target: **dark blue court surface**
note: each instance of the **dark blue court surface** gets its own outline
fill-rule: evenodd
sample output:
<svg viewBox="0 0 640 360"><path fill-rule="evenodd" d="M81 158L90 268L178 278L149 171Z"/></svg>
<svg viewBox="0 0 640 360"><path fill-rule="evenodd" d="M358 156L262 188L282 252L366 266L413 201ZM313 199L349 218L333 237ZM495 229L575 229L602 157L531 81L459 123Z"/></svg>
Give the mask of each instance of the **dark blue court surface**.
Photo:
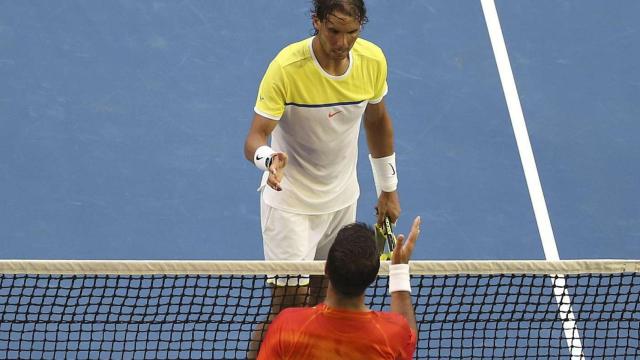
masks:
<svg viewBox="0 0 640 360"><path fill-rule="evenodd" d="M257 187L260 173L243 158L242 146L252 117L257 86L269 61L285 45L311 35L308 1L91 1L2 1L0 9L0 258L262 259ZM362 36L380 45L388 56L390 92L386 100L395 125L402 210L399 228L406 231L413 216L422 215L424 232L415 259L543 259L544 254L480 1L387 1L369 2L369 21ZM640 1L503 1L496 3L541 181L561 258L640 258L640 69ZM358 218L373 222L374 190L362 135L359 168L361 191Z"/></svg>

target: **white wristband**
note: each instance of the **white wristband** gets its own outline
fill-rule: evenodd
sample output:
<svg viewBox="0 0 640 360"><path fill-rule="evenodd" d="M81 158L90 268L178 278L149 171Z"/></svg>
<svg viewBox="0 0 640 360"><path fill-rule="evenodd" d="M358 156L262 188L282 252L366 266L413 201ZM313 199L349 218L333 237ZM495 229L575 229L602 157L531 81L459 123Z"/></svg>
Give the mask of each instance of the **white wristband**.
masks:
<svg viewBox="0 0 640 360"><path fill-rule="evenodd" d="M268 171L269 167L271 163L273 154L275 154L275 151L267 145L265 145L258 147L255 152L253 160L256 167L264 171Z"/></svg>
<svg viewBox="0 0 640 360"><path fill-rule="evenodd" d="M389 266L389 292L391 293L401 291L406 291L411 293L411 289L409 269L409 264L393 264Z"/></svg>
<svg viewBox="0 0 640 360"><path fill-rule="evenodd" d="M379 197L381 191L388 192L396 191L398 183L397 168L396 169L395 152L392 155L380 158L373 158L370 154L369 157L373 174L376 191Z"/></svg>

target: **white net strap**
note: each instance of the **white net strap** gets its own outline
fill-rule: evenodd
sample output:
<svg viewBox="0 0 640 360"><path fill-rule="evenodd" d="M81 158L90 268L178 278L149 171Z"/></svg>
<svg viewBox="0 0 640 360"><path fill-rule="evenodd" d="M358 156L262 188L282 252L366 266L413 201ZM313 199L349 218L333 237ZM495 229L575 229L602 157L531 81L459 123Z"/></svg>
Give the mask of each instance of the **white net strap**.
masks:
<svg viewBox="0 0 640 360"><path fill-rule="evenodd" d="M0 260L0 273L13 274L127 274L135 275L156 274L262 274L268 275L283 274L301 274L320 275L324 273L324 261L187 261L165 260ZM550 261L542 260L520 261L411 261L410 266L410 274L415 275L482 274L563 274L640 272L640 260L570 260ZM389 262L382 262L380 269L380 275L388 275Z"/></svg>

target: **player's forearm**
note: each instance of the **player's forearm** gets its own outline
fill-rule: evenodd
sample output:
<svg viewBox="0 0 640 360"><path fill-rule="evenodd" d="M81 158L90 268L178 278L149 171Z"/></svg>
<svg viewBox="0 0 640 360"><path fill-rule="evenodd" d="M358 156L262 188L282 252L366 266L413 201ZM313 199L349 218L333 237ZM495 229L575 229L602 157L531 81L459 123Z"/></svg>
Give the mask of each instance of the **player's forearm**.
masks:
<svg viewBox="0 0 640 360"><path fill-rule="evenodd" d="M262 134L258 132L251 132L247 137L244 146L244 153L245 157L249 162L253 163L253 157L256 151L259 147L267 144L268 137L266 134Z"/></svg>
<svg viewBox="0 0 640 360"><path fill-rule="evenodd" d="M255 114L251 127L245 141L244 150L245 157L248 161L253 162L253 158L257 149L263 145L267 145L268 139L278 122L264 117L260 115Z"/></svg>
<svg viewBox="0 0 640 360"><path fill-rule="evenodd" d="M415 332L417 332L417 329L414 311L413 307L410 293L407 291L397 291L391 293L391 310L403 316L407 321L411 329Z"/></svg>
<svg viewBox="0 0 640 360"><path fill-rule="evenodd" d="M393 137L394 133L391 118L385 113L375 118L370 117L366 119L364 124L369 150L373 158L378 158L388 156L394 153L394 148Z"/></svg>

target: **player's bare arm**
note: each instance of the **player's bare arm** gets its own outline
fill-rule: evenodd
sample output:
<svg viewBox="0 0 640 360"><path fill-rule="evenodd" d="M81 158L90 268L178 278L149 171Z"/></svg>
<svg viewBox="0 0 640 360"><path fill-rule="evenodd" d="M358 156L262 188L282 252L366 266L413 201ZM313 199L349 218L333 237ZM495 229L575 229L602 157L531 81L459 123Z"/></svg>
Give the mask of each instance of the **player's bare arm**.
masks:
<svg viewBox="0 0 640 360"><path fill-rule="evenodd" d="M267 118L255 113L253 121L245 142L244 148L245 158L252 163L256 163L254 157L261 155L256 155L256 150L260 147L266 145L270 135L279 122ZM271 159L269 167L269 177L267 183L271 188L278 191L282 190L281 186L281 182L284 175L284 169L287 163L287 155L282 152L277 152L271 155Z"/></svg>
<svg viewBox="0 0 640 360"><path fill-rule="evenodd" d="M397 238L397 243L391 259L391 264L408 264L414 249L415 245L420 233L420 228L421 220L419 216L414 219L408 238L401 234ZM391 310L400 314L407 320L411 329L415 332L417 332L417 328L415 318L410 292L406 291L396 291L391 293Z"/></svg>
<svg viewBox="0 0 640 360"><path fill-rule="evenodd" d="M394 154L393 133L393 128L391 119L386 109L384 99L376 104L368 104L365 111L364 126L366 133L369 150L373 158L382 158ZM392 223L396 221L400 215L401 210L397 191L393 191L389 192L381 191L377 205L377 223L382 224L385 216L388 216Z"/></svg>

